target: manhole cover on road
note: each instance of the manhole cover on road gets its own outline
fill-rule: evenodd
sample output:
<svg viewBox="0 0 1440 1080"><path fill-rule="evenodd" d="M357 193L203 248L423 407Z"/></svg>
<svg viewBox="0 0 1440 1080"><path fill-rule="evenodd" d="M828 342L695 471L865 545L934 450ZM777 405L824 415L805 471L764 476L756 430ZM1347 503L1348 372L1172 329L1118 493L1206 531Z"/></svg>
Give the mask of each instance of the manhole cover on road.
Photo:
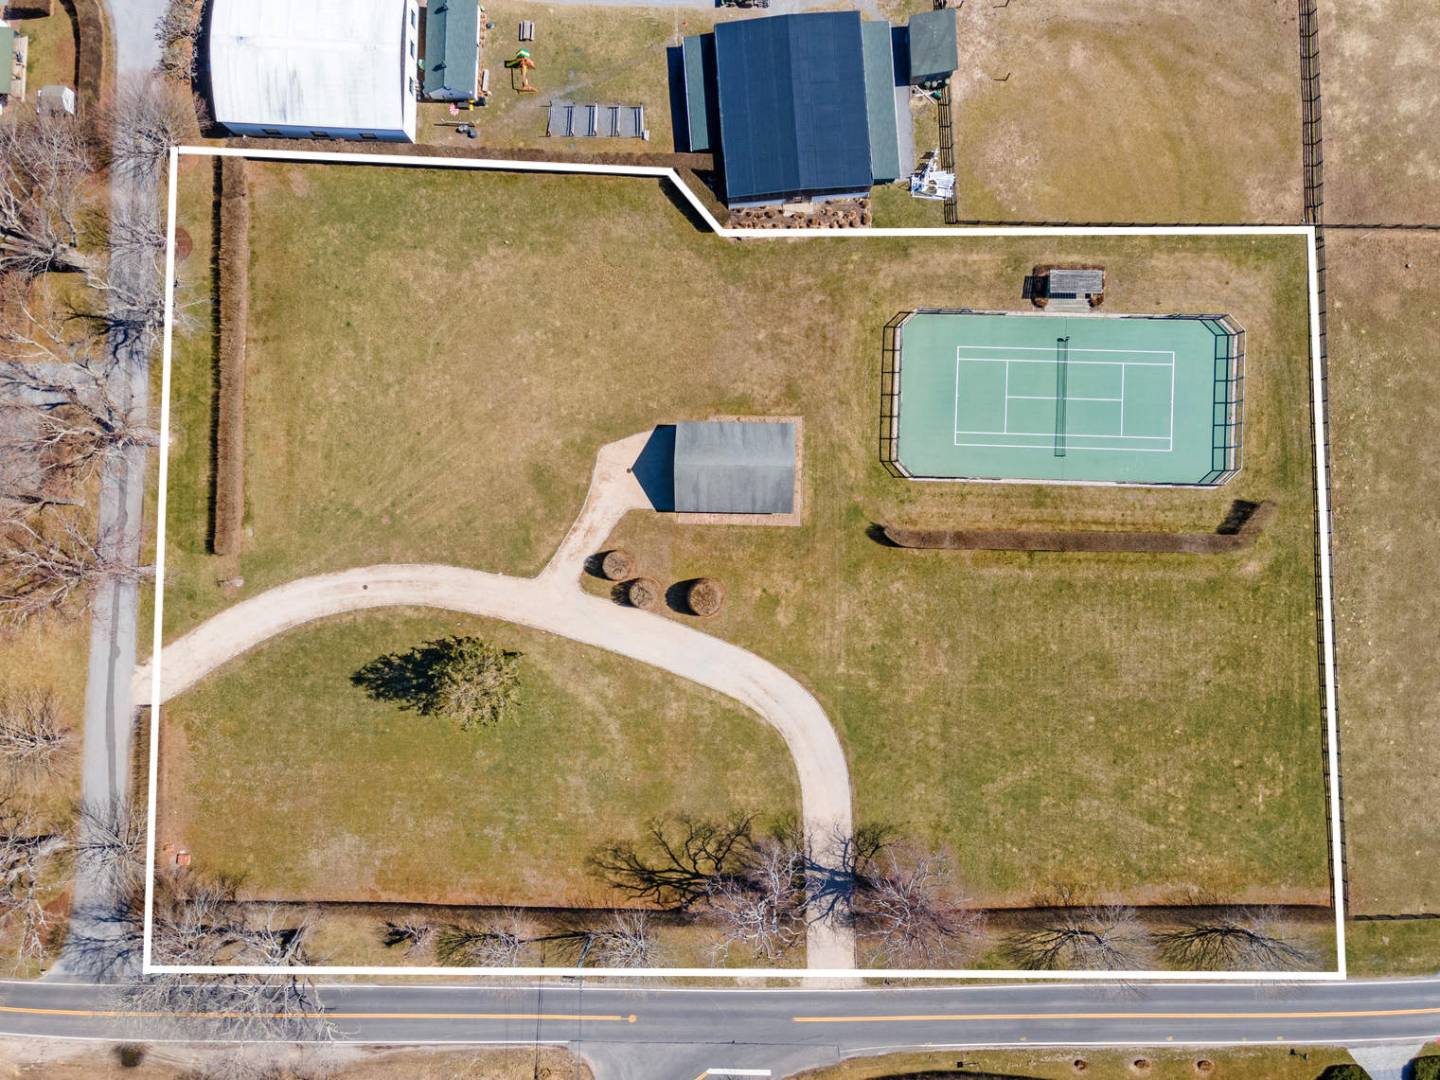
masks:
<svg viewBox="0 0 1440 1080"><path fill-rule="evenodd" d="M188 231L182 227L177 227L175 233L175 256L178 261L182 261L189 257L193 250L193 241Z"/></svg>

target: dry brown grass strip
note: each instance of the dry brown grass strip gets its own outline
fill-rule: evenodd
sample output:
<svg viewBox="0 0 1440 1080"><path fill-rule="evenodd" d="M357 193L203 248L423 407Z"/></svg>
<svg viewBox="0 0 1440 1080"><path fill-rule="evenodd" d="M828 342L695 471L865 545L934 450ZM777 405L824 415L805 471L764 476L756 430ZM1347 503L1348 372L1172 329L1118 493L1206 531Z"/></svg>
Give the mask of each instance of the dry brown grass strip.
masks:
<svg viewBox="0 0 1440 1080"><path fill-rule="evenodd" d="M534 148L363 142L359 143L335 140L324 145L327 152L399 155L453 159L505 160L643 166L672 168L722 226L728 223L730 213L701 175L715 173L716 163L714 154L667 152L636 153L630 152L578 152ZM310 149L292 139L229 138L225 145L241 149Z"/></svg>
<svg viewBox="0 0 1440 1080"><path fill-rule="evenodd" d="M1238 551L1250 547L1273 518L1274 507L1271 503L1247 504L1237 503L1224 523L1214 533L1055 530L907 529L890 526L882 526L885 538L898 547L919 549L1078 552L1121 552L1183 554L1218 554Z"/></svg>
<svg viewBox="0 0 1440 1080"><path fill-rule="evenodd" d="M218 274L219 306L218 367L219 382L216 425L213 552L218 555L237 554L242 540L244 504L244 421L245 345L248 320L249 206L244 158L221 158L219 211L220 217Z"/></svg>

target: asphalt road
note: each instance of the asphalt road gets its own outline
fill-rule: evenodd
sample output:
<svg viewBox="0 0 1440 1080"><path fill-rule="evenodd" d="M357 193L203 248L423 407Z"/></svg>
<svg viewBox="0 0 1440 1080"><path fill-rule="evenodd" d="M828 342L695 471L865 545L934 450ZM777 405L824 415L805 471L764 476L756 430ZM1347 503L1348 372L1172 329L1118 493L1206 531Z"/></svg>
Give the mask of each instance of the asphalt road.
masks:
<svg viewBox="0 0 1440 1080"><path fill-rule="evenodd" d="M566 1043L592 1061L600 1080L693 1080L707 1069L770 1069L775 1076L860 1053L925 1046L1065 1045L1164 1046L1168 1045L1295 1044L1359 1046L1392 1041L1415 1049L1440 1034L1440 978L1273 986L1209 984L1148 984L1142 988L1041 984L862 990L803 990L625 989L574 984L516 988L408 985L334 985L321 988L321 997L344 1041L374 1043ZM0 982L0 1034L20 1036L141 1039L176 1035L153 1019L114 1015L114 988L83 984ZM199 1019L194 1038L223 1038L223 1022Z"/></svg>

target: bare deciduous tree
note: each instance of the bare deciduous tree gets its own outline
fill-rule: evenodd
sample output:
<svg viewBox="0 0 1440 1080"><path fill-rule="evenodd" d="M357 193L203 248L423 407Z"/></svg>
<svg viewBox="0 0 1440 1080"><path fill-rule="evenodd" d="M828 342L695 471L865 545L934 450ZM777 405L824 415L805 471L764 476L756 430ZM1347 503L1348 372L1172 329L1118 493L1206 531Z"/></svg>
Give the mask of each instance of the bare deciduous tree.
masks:
<svg viewBox="0 0 1440 1080"><path fill-rule="evenodd" d="M1314 965L1316 959L1310 952L1288 940L1281 929L1279 915L1272 908L1226 908L1211 915L1189 921L1184 927L1158 935L1161 955L1177 967L1203 971L1300 970Z"/></svg>
<svg viewBox="0 0 1440 1080"><path fill-rule="evenodd" d="M0 759L12 773L26 773L41 774L50 772L65 753L73 747L72 733L61 723L53 695L41 692L9 694L0 699Z"/></svg>
<svg viewBox="0 0 1440 1080"><path fill-rule="evenodd" d="M658 966L658 948L654 936L651 917L647 911L635 911L619 911L612 914L603 926L589 933L580 961L596 967L613 968L637 968Z"/></svg>
<svg viewBox="0 0 1440 1080"><path fill-rule="evenodd" d="M726 877L744 861L752 843L752 816L742 815L723 822L683 818L673 821L657 820L650 825L648 851L626 841L603 849L592 860L593 867L612 885L628 895L668 909L685 910L712 896L714 884Z"/></svg>
<svg viewBox="0 0 1440 1080"><path fill-rule="evenodd" d="M381 940L387 948L403 947L406 957L418 956L428 951L434 946L437 932L435 926L417 919L405 918L400 920L385 922L382 929Z"/></svg>
<svg viewBox="0 0 1440 1080"><path fill-rule="evenodd" d="M122 402L116 392L115 361L96 356L87 342L63 342L37 337L33 343L48 359L0 361L0 396L10 412L9 434L0 436L0 452L29 455L42 470L66 474L72 479L84 478L102 463L137 448L156 446L159 438L142 411Z"/></svg>
<svg viewBox="0 0 1440 1080"><path fill-rule="evenodd" d="M77 125L64 119L37 116L0 124L0 274L11 272L32 276L50 272L92 272L100 266L98 257L80 251L83 182L94 167Z"/></svg>
<svg viewBox="0 0 1440 1080"><path fill-rule="evenodd" d="M96 588L106 581L139 581L148 576L149 570L136 565L124 555L125 546L104 535L92 539L73 517L56 524L36 523L13 514L0 521L0 625L19 626L40 615L61 610L81 599L87 609Z"/></svg>
<svg viewBox="0 0 1440 1080"><path fill-rule="evenodd" d="M890 848L874 858L855 892L852 919L860 937L871 942L879 966L904 968L953 967L977 945L984 924L983 915L953 895L953 873L949 860L941 854L908 847Z"/></svg>
<svg viewBox="0 0 1440 1080"><path fill-rule="evenodd" d="M803 851L789 843L767 838L752 843L742 868L712 879L707 896L709 907L721 924L722 935L714 950L717 959L724 961L736 945L769 962L777 961L803 938L805 930L807 860Z"/></svg>
<svg viewBox="0 0 1440 1080"><path fill-rule="evenodd" d="M1016 967L1031 970L1080 970L1103 971L1142 970L1151 967L1152 944L1150 935L1130 907L1104 906L1060 911L1048 925L1011 934L1005 944L1005 950Z"/></svg>
<svg viewBox="0 0 1440 1080"><path fill-rule="evenodd" d="M170 0L156 25L155 37L162 51L159 69L168 76L188 82L196 76L196 49L201 23L201 5L194 0Z"/></svg>
<svg viewBox="0 0 1440 1080"><path fill-rule="evenodd" d="M0 804L0 926L12 931L15 941L14 961L16 966L41 958L44 953L48 917L39 895L41 876L49 860L66 848L65 836L38 830L28 813Z"/></svg>
<svg viewBox="0 0 1440 1080"><path fill-rule="evenodd" d="M129 801L118 796L102 803L86 802L81 805L77 819L76 835L72 845L80 871L94 876L106 884L110 892L116 895L126 895L135 892L143 881L145 854L146 825L137 808Z"/></svg>
<svg viewBox="0 0 1440 1080"><path fill-rule="evenodd" d="M197 1029L219 1029L224 1038L237 1041L319 1041L334 1035L314 986L307 978L288 974L244 975L203 975L155 973L123 986L120 997L126 1010L164 1018L179 1030L193 1035ZM267 907L257 911L237 902L234 887L181 870L156 875L152 924L152 948L157 962L166 965L298 966L308 962L307 947L312 928L306 916L282 921L279 908Z"/></svg>
<svg viewBox="0 0 1440 1080"><path fill-rule="evenodd" d="M539 939L535 926L522 911L509 911L493 917L478 925L450 924L440 928L435 937L435 955L442 964L460 966L517 967L527 946Z"/></svg>
<svg viewBox="0 0 1440 1080"><path fill-rule="evenodd" d="M114 134L110 157L111 169L122 177L144 183L153 183L160 174L172 147L180 144L197 134L197 116L194 96L187 87L149 75L127 78L118 88L105 118Z"/></svg>

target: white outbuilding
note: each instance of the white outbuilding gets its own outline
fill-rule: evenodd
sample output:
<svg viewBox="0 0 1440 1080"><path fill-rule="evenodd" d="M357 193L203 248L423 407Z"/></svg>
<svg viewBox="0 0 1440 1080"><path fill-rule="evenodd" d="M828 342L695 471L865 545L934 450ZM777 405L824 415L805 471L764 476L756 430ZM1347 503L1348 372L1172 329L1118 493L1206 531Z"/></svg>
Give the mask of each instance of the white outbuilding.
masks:
<svg viewBox="0 0 1440 1080"><path fill-rule="evenodd" d="M415 137L418 70L419 0L211 0L208 38L211 94L215 120L239 136L331 138L414 142Z"/></svg>

